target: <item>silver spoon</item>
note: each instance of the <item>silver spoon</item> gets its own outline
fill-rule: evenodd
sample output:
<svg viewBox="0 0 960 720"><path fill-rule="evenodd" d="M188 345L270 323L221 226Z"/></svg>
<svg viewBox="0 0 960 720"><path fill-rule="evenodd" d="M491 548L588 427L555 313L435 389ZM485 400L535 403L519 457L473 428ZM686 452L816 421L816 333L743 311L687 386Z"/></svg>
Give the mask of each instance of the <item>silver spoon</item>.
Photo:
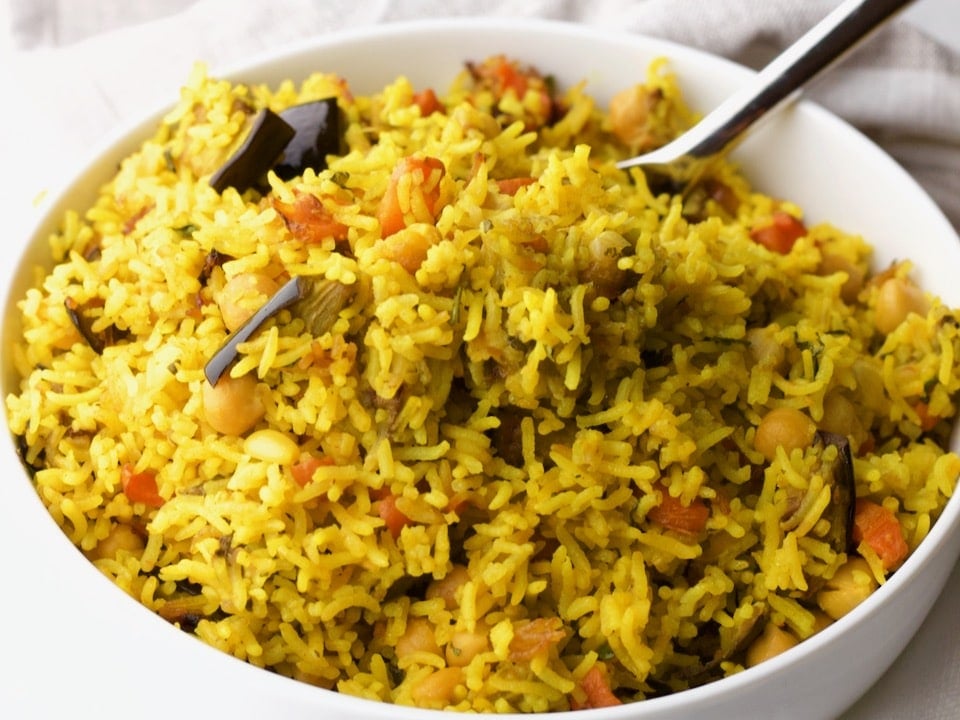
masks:
<svg viewBox="0 0 960 720"><path fill-rule="evenodd" d="M798 95L801 87L820 72L832 64L913 0L845 0L833 11L774 59L745 85L689 130L670 142L652 151L618 162L618 168L641 167L682 187L695 181L712 159L729 151L749 128L759 119Z"/></svg>

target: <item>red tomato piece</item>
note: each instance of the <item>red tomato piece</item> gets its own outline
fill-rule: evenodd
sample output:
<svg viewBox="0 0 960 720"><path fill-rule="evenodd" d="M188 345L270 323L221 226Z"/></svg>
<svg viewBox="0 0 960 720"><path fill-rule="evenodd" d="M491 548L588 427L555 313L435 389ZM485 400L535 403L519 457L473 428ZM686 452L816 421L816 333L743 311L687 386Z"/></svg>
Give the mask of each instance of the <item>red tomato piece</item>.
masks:
<svg viewBox="0 0 960 720"><path fill-rule="evenodd" d="M909 550L899 521L895 514L883 506L867 499L861 498L856 501L854 517L853 538L856 543L864 542L878 555L885 569L889 570L896 567L907 557Z"/></svg>
<svg viewBox="0 0 960 720"><path fill-rule="evenodd" d="M315 472L319 467L332 465L334 461L328 457L318 457L308 454L303 454L298 461L291 466L291 472L295 481L299 486L304 487L312 481Z"/></svg>
<svg viewBox="0 0 960 720"><path fill-rule="evenodd" d="M751 233L752 239L772 251L782 254L789 253L797 240L807 234L807 230L802 222L788 213L782 211L778 211L773 214L770 224L755 228Z"/></svg>
<svg viewBox="0 0 960 720"><path fill-rule="evenodd" d="M121 486L124 493L132 503L141 503L154 508L160 508L166 500L159 494L156 479L156 470L147 470L140 472L136 472L132 464L126 463L121 468Z"/></svg>

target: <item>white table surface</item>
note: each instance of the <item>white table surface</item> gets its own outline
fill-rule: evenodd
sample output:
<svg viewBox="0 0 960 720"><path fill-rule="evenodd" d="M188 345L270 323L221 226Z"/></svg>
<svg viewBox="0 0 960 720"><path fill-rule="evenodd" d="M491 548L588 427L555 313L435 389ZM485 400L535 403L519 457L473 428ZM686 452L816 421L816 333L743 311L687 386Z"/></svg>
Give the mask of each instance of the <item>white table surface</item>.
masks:
<svg viewBox="0 0 960 720"><path fill-rule="evenodd" d="M958 695L958 665L960 661L960 611L956 598L960 597L960 569L959 565L954 571L942 595L918 633L897 661L873 688L842 717L846 720L952 720L960 717L960 707L933 714L916 712L917 699L943 693ZM49 167L76 167L90 155L91 147L75 147L70 142L49 134L49 124L39 114L12 111L9 96L0 115L0 159L6 175L3 206L7 213L4 232L15 245L31 225L34 217L33 202L50 184ZM960 0L921 0L906 12L910 21L941 41L960 51ZM12 45L6 1L0 4L0 86L9 87ZM171 3L138 3L142 19L162 16L188 4L190 0L179 0ZM11 168L16 169L17 181L12 183ZM115 128L103 128L105 137ZM3 717L17 717L1 710ZM803 718L802 709L798 709L797 718ZM0 696L0 709L5 704ZM3 602L0 592L0 610Z"/></svg>

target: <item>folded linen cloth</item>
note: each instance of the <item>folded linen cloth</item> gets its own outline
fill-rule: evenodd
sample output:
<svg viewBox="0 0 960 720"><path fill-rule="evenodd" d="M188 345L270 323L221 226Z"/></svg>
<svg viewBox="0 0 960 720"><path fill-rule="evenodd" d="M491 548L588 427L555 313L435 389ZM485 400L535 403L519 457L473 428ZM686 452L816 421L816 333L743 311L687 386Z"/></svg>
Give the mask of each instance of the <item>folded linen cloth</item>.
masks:
<svg viewBox="0 0 960 720"><path fill-rule="evenodd" d="M326 0L273 0L269 3L239 3L234 0L168 0L163 3L132 3L120 0L79 3L69 0L6 0L9 16L13 91L24 109L17 116L21 132L47 133L47 154L69 164L120 126L175 97L194 60L203 60L214 69L228 67L253 55L313 36L359 26L420 18L483 15L562 19L597 27L661 37L719 54L752 67L760 67L833 8L837 0L494 0L479 4L471 0ZM899 19L810 87L806 94L873 137L925 187L960 229L960 56ZM923 720L953 719L960 704L960 645L941 642L960 633L960 617L947 600L960 591L960 568L918 635L885 677L843 717L853 720L911 717ZM33 178L35 182L57 180L48 175Z"/></svg>

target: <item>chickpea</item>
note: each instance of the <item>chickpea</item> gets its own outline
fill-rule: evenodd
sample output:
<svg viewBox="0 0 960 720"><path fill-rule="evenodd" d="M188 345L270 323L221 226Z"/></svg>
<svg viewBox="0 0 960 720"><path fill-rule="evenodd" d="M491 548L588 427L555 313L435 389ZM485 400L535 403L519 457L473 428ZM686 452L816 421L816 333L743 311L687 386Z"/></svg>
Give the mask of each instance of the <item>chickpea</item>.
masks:
<svg viewBox="0 0 960 720"><path fill-rule="evenodd" d="M853 403L844 395L838 391L832 391L825 397L823 417L820 423L820 429L846 437L852 437L858 441L863 439L863 427L857 415L857 411Z"/></svg>
<svg viewBox="0 0 960 720"><path fill-rule="evenodd" d="M95 549L95 557L100 559L115 558L120 551L125 551L135 555L141 554L145 546L143 538L129 525L121 523L115 526L105 538L98 543Z"/></svg>
<svg viewBox="0 0 960 720"><path fill-rule="evenodd" d="M475 656L487 650L489 646L487 635L475 632L460 631L454 633L446 649L446 658L448 666L467 666Z"/></svg>
<svg viewBox="0 0 960 720"><path fill-rule="evenodd" d="M745 659L747 667L752 667L781 653L797 645L799 641L792 633L779 627L772 622L768 622L765 626L763 632L751 645L747 650Z"/></svg>
<svg viewBox="0 0 960 720"><path fill-rule="evenodd" d="M457 687L464 682L462 669L458 667L446 667L434 671L419 682L412 690L412 697L417 706L426 707L441 707L448 704L453 700Z"/></svg>
<svg viewBox="0 0 960 720"><path fill-rule="evenodd" d="M847 274L847 279L841 287L841 298L848 303L855 302L864 284L865 274L864 270L848 259L840 255L824 252L821 261L819 271L821 275L826 276L841 272Z"/></svg>
<svg viewBox="0 0 960 720"><path fill-rule="evenodd" d="M840 567L834 575L817 594L817 602L820 608L830 617L836 620L849 612L869 596L879 586L866 560L859 557L853 557Z"/></svg>
<svg viewBox="0 0 960 720"><path fill-rule="evenodd" d="M655 141L651 128L651 113L658 98L644 87L639 85L622 90L611 99L609 106L609 115L612 132L625 144L638 151L649 148Z"/></svg>
<svg viewBox="0 0 960 720"><path fill-rule="evenodd" d="M816 430L816 426L810 418L802 411L787 407L772 409L761 419L754 438L754 446L768 461L772 461L776 455L777 448L782 447L788 452L798 448L806 448L812 444Z"/></svg>
<svg viewBox="0 0 960 720"><path fill-rule="evenodd" d="M588 244L589 262L584 271L582 282L592 282L600 295L610 298L616 297L626 288L628 281L628 273L618 266L619 258L629 246L629 242L619 233L609 230L605 230L592 239Z"/></svg>
<svg viewBox="0 0 960 720"><path fill-rule="evenodd" d="M888 334L894 330L913 312L924 316L929 308L929 304L921 289L904 278L894 277L884 281L880 288L876 301L874 322L878 330L884 334Z"/></svg>
<svg viewBox="0 0 960 720"><path fill-rule="evenodd" d="M454 609L459 606L458 591L470 578L467 568L461 565L454 565L448 573L441 579L432 581L426 591L426 599L433 599L439 597L443 598L447 609Z"/></svg>
<svg viewBox="0 0 960 720"><path fill-rule="evenodd" d="M213 387L206 381L202 386L202 402L204 418L216 431L226 435L241 435L253 427L265 415L265 409L257 391L257 379L251 375L245 375L238 378L233 378L226 374Z"/></svg>
<svg viewBox="0 0 960 720"><path fill-rule="evenodd" d="M230 279L220 291L217 301L224 324L229 331L233 332L243 325L278 289L277 283L271 278L265 275L257 273L241 273Z"/></svg>
<svg viewBox="0 0 960 720"><path fill-rule="evenodd" d="M432 653L440 656L441 652L435 638L434 629L431 623L424 618L413 618L408 621L405 632L398 638L395 649L398 659L420 652Z"/></svg>

